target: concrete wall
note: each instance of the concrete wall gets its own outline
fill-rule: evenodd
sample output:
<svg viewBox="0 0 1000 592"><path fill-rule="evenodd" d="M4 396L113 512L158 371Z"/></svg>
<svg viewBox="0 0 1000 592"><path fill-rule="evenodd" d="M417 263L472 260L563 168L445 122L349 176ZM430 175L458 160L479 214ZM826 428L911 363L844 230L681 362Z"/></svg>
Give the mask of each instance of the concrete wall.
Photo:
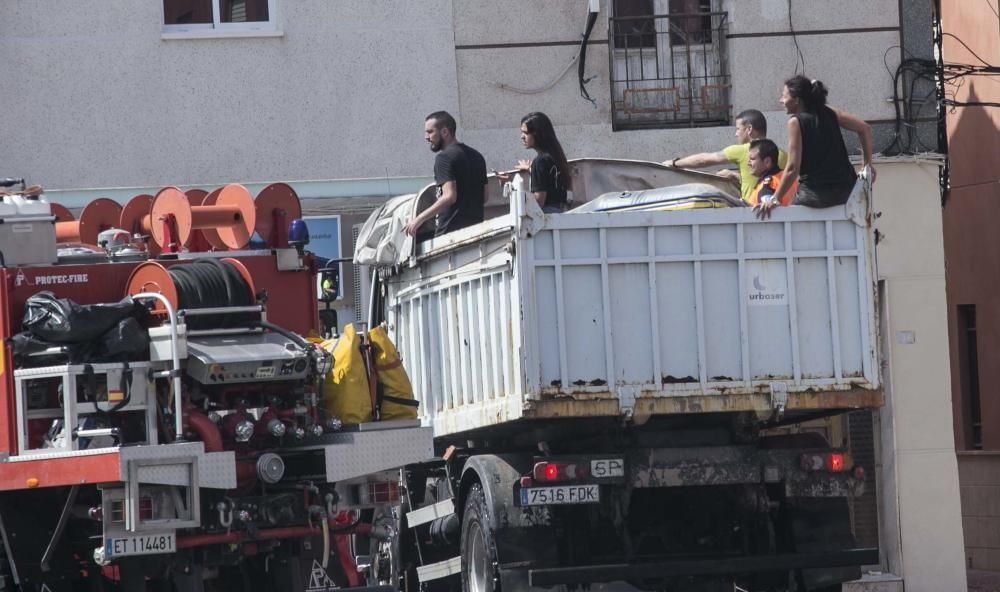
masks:
<svg viewBox="0 0 1000 592"><path fill-rule="evenodd" d="M502 168L525 156L517 135L519 118L532 109L550 113L570 156L607 156L660 160L692 152L718 149L731 142L731 127L613 132L611 126L606 0L594 32L585 71L594 105L579 96L575 66L549 90L528 96L498 89L498 83L530 88L550 83L576 54L588 7L584 0L455 0L332 2L325 0L279 0L281 36L253 38L163 39L159 3L110 0L91 6L64 0L43 3L10 0L0 3L0 79L8 83L0 124L9 133L0 150L3 173L24 176L51 189L110 187L150 188L166 184L216 184L230 181L311 180L426 176L432 161L421 134L422 116L439 107L453 111L460 121L460 138L483 150L491 167ZM887 144L885 122L892 118L890 70L899 62L903 25L899 0L794 0L791 36L786 0L718 0L717 8L728 11L733 111L754 107L769 113L773 134L783 146L783 114L776 103L782 80L796 70L798 40L808 73L828 83L832 103L877 123L877 148ZM904 0L908 16L931 0ZM929 29L905 42L929 38Z"/></svg>
<svg viewBox="0 0 1000 592"><path fill-rule="evenodd" d="M461 122L468 143L482 147L489 162L512 163L526 154L519 146L516 128L521 117L532 109L547 112L558 125L558 134L569 155L601 155L648 160L662 160L691 152L717 151L732 140L731 128L612 131L607 24L603 12L587 56L586 77L595 77L587 86L596 106L580 98L575 67L549 91L526 96L497 88L502 84L528 89L542 87L553 80L578 51L577 41L586 19L586 3L555 0L465 0L455 3L456 47ZM885 99L892 95L892 83L883 60L886 50L901 43L899 0L849 0L833 3L820 0L795 0L791 18L809 75L822 79L831 90L830 103L875 122L894 118L893 107ZM724 0L716 6L729 12L729 49L733 111L756 107L767 114L772 134L783 147L785 116L778 103L782 82L796 71L797 53L790 30L786 0ZM886 57L888 67L894 69L900 58L898 48ZM887 143L881 137L875 147Z"/></svg>
<svg viewBox="0 0 1000 592"><path fill-rule="evenodd" d="M336 2L324 0L280 1L281 37L163 40L161 36L161 9L158 1L109 0L85 4L64 0L44 2L13 0L0 3L0 78L5 84L0 120L5 135L0 154L4 174L24 176L49 188L134 187L173 184L401 176L426 173L433 161L422 136L423 117L433 109L457 107L451 0Z"/></svg>
<svg viewBox="0 0 1000 592"><path fill-rule="evenodd" d="M878 174L874 200L875 210L882 213L876 224L882 238L877 248L879 276L883 283L883 355L888 364L886 371L886 404L882 412L882 485L881 546L891 572L904 576L906 592L965 591L966 585L956 456L951 431L950 379L947 363L947 330L943 234L936 164L886 162L877 164Z"/></svg>
<svg viewBox="0 0 1000 592"><path fill-rule="evenodd" d="M994 271L1000 267L1000 235L996 230L1000 217L995 204L1000 203L1000 170L996 165L1000 147L1000 109L985 107L961 107L948 111L947 124L951 186L944 211L945 244L947 265L949 320L956 447L966 450L973 448L970 388L973 374L978 375L981 406L982 452L966 452L959 455L966 551L969 566L976 569L1000 570L1000 411L1000 365L994 363L1000 353L1000 281ZM1000 19L986 3L968 3L961 0L941 0L942 24L944 31L958 37L968 48L953 37L945 37L943 43L944 59L951 63L980 64L970 50L993 65L1000 64ZM956 310L961 305L975 305L978 366L969 368L960 355L959 319ZM995 79L969 77L955 91L955 100L1000 103L1000 88Z"/></svg>

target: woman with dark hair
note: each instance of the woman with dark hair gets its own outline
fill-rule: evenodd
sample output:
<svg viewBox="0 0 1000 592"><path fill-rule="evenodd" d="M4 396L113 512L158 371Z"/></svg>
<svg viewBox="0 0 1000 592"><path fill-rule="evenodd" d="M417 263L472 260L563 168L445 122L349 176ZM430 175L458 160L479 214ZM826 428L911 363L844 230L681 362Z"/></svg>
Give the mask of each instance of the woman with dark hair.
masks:
<svg viewBox="0 0 1000 592"><path fill-rule="evenodd" d="M865 121L849 113L827 106L826 101L828 92L822 82L798 75L786 80L779 101L790 116L788 120L788 156L784 174L773 201L760 204L757 211L765 218L774 204L779 203L792 188L794 181L799 180L799 187L791 204L820 208L829 207L846 203L856 182L857 175L850 161L840 128L856 132L860 139L865 165L871 167L872 149L871 128ZM871 168L873 181L876 172Z"/></svg>
<svg viewBox="0 0 1000 592"><path fill-rule="evenodd" d="M521 140L525 148L534 149L537 153L533 160L519 160L518 169L524 171L530 171L530 191L545 213L559 213L567 208L567 193L571 185L568 163L564 152L557 138L550 119L542 112L532 112L521 119Z"/></svg>

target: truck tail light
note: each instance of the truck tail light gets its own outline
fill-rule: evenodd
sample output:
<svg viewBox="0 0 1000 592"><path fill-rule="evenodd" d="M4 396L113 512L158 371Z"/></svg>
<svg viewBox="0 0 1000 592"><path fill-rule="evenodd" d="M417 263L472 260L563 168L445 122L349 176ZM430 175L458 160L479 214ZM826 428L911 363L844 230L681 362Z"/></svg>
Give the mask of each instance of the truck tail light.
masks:
<svg viewBox="0 0 1000 592"><path fill-rule="evenodd" d="M540 482L550 482L569 481L584 478L589 475L589 467L586 463L566 462L539 462L534 465L533 476L534 480Z"/></svg>
<svg viewBox="0 0 1000 592"><path fill-rule="evenodd" d="M854 465L853 460L850 455L842 452L832 452L828 453L809 453L803 454L800 458L800 463L803 470L810 471L825 471L835 473L850 471Z"/></svg>

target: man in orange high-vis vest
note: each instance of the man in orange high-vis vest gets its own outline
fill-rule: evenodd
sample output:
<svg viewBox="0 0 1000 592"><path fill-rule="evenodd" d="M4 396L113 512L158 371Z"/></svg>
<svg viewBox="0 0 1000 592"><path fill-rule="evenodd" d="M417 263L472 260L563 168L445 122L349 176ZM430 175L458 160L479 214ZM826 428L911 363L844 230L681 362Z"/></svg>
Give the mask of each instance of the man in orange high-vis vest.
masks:
<svg viewBox="0 0 1000 592"><path fill-rule="evenodd" d="M775 192L781 181L783 173L778 164L778 148L774 142L768 139L759 139L751 142L749 150L748 165L753 173L759 180L751 192L748 203L755 208L767 201L773 201ZM785 206L789 205L794 197L797 184L786 193L780 205Z"/></svg>

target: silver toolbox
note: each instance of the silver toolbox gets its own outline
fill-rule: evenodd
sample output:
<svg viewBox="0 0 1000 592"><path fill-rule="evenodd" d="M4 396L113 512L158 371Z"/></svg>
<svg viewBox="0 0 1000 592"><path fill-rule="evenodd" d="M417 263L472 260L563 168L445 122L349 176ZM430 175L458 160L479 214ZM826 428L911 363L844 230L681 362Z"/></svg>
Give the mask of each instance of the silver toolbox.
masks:
<svg viewBox="0 0 1000 592"><path fill-rule="evenodd" d="M49 264L57 262L56 237L54 224L52 216L10 216L0 218L0 251L2 258L0 265L7 267L35 264Z"/></svg>

